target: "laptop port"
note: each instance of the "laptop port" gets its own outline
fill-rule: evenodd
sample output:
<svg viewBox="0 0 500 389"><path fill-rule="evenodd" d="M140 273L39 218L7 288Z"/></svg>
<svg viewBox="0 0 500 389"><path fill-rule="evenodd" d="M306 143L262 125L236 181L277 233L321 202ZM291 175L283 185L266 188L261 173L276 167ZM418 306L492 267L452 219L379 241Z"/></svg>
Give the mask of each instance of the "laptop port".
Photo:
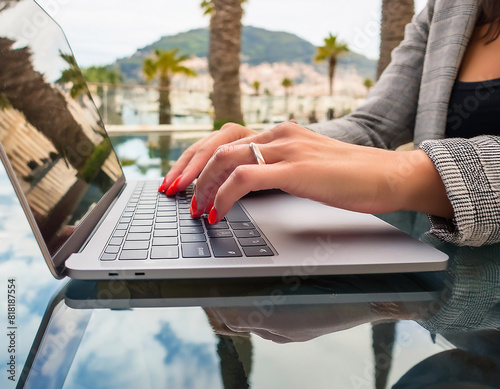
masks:
<svg viewBox="0 0 500 389"><path fill-rule="evenodd" d="M146 274L143 272L136 272L135 275L138 276L143 276Z"/></svg>
<svg viewBox="0 0 500 389"><path fill-rule="evenodd" d="M108 273L109 276L118 276L118 273Z"/></svg>

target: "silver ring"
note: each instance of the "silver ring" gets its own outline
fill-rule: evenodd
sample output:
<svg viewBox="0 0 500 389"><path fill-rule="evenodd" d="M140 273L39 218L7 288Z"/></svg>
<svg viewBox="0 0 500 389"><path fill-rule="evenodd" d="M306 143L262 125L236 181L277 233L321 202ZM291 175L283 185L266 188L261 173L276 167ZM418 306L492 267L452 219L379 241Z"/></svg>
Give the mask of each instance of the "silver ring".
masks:
<svg viewBox="0 0 500 389"><path fill-rule="evenodd" d="M252 141L249 145L249 146L253 152L257 162L260 165L265 165L266 163L257 145L253 142Z"/></svg>

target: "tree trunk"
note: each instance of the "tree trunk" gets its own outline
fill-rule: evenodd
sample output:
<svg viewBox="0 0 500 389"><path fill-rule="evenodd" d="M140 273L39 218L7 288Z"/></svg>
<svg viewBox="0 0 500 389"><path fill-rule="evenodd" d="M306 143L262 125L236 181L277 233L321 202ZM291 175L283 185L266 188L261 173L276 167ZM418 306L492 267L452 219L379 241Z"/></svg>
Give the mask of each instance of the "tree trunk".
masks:
<svg viewBox="0 0 500 389"><path fill-rule="evenodd" d="M381 34L380 56L377 69L377 80L390 62L393 49L397 47L403 39L405 27L411 20L414 14L414 0L382 0L382 7Z"/></svg>
<svg viewBox="0 0 500 389"><path fill-rule="evenodd" d="M159 107L159 124L171 124L171 114L170 91L170 77L166 76L160 78Z"/></svg>
<svg viewBox="0 0 500 389"><path fill-rule="evenodd" d="M333 95L333 91L334 77L337 60L333 55L329 60L329 95L331 96Z"/></svg>
<svg viewBox="0 0 500 389"><path fill-rule="evenodd" d="M240 63L241 39L242 24L241 23L242 11L241 0L213 0L214 8L211 15L210 28L209 70L214 82L213 91L210 96L214 107L215 115L214 128L217 129L227 122L243 123L243 117L241 109L241 97L239 73Z"/></svg>

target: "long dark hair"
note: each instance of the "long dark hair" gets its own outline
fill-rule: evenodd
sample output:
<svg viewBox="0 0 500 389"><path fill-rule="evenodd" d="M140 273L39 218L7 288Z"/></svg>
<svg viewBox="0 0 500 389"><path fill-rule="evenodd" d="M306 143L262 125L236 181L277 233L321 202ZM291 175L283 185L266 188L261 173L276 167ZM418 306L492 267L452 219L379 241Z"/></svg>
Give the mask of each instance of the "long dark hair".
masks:
<svg viewBox="0 0 500 389"><path fill-rule="evenodd" d="M489 24L489 28L485 33L484 38L488 38L488 44L495 40L500 36L500 2L497 0L480 0L480 10L479 17L477 22L477 26L483 26Z"/></svg>

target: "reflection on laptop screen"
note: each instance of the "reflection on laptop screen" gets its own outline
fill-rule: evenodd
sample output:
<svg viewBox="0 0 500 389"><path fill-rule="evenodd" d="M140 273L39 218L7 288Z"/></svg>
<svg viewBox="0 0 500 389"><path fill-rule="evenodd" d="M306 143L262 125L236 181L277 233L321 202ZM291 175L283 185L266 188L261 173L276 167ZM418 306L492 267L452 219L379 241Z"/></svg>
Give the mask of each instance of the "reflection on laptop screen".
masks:
<svg viewBox="0 0 500 389"><path fill-rule="evenodd" d="M15 1L0 1L0 142L7 156L51 255L55 254L89 212L123 174L121 168L83 78L64 35L59 27L37 4L30 0Z"/></svg>

